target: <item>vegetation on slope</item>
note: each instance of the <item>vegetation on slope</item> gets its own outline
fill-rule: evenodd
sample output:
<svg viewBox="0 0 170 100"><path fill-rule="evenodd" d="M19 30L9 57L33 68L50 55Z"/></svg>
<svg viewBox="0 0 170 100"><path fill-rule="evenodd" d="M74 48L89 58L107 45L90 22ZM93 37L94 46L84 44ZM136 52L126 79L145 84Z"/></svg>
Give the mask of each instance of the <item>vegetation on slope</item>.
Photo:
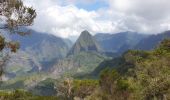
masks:
<svg viewBox="0 0 170 100"><path fill-rule="evenodd" d="M161 42L160 46L156 49L152 51L136 51L132 50L127 52L122 56L120 60L122 61L117 64L117 67L112 68L112 67L104 69L100 74L99 83L100 84L96 85L95 89L90 90L90 94L86 94L82 96L80 95L74 95L69 98L69 100L76 98L88 100L169 100L170 98L170 64L169 59L170 61L170 40L165 40ZM79 90L80 91L76 90L73 89L75 88L70 88L71 91L77 92L81 94L85 91L85 89ZM73 87L74 87L74 84L72 84L72 81L69 81L70 85L68 86ZM85 87L86 81L84 84L82 81L81 86ZM93 86L93 84L90 84L89 87Z"/></svg>
<svg viewBox="0 0 170 100"><path fill-rule="evenodd" d="M30 93L23 90L17 90L9 92L7 91L0 91L0 99L3 100L59 100L57 97L53 96L35 96Z"/></svg>
<svg viewBox="0 0 170 100"><path fill-rule="evenodd" d="M56 96L61 100L72 100L76 99L95 100L169 100L170 98L170 61L169 63L170 57L170 40L166 39L166 40L162 41L159 47L152 51L139 51L131 50L125 53L113 63L108 62L104 64L108 65L113 66L115 66L116 63L116 67L107 67L101 71L100 76L98 80L89 79L81 80L71 79L69 78L62 81L48 80L48 79L43 81L38 85L37 86L37 90L39 87L41 91L51 89L49 88L56 89ZM30 100L35 100L39 98L45 99L46 97L33 96L34 99L28 99L32 96L25 95L21 93L18 93L19 97L24 98L29 98L27 99ZM6 94L9 99L10 100L14 100L10 98L14 96L11 94ZM49 100L53 100L53 98L57 98L51 96ZM2 95L1 94L2 99L7 96ZM57 83L56 85L53 83Z"/></svg>
<svg viewBox="0 0 170 100"><path fill-rule="evenodd" d="M148 52L144 51L130 51L124 54L123 58L125 59L124 66L126 67L122 68L122 65L120 68L118 65L118 73L114 70L106 69L101 73L100 78L100 84L99 91L96 91L98 92L93 94L89 97L92 100L96 98L101 98L101 100L169 100L170 98L170 78L169 80L170 72L170 61L169 63L170 57L170 40L164 40L157 49ZM122 71L121 72L121 68L124 70Z"/></svg>

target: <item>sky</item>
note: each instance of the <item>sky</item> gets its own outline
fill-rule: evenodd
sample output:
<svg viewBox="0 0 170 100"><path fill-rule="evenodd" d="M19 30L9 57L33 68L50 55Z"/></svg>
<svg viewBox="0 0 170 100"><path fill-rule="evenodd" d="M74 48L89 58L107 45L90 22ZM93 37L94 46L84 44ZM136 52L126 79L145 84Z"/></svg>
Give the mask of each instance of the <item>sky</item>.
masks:
<svg viewBox="0 0 170 100"><path fill-rule="evenodd" d="M24 0L25 5L30 6L31 6L36 9L37 13L37 17L35 20L34 25L30 27L38 32L42 32L52 34L60 37L67 38L71 37L78 36L82 31L87 30L92 34L101 33L116 33L126 31L131 31L148 34L154 34L162 32L170 29L170 0Z"/></svg>

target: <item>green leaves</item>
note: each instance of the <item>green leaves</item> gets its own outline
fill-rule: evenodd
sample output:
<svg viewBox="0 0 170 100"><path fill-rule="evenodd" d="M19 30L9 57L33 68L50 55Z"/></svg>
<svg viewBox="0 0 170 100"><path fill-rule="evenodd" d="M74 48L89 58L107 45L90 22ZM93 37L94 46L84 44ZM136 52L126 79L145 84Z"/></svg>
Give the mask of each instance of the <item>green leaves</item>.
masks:
<svg viewBox="0 0 170 100"><path fill-rule="evenodd" d="M7 0L0 3L0 5L1 15L5 18L6 22L5 20L6 24L5 22L4 27L1 27L1 29L8 29L12 32L10 33L16 33L18 32L18 28L22 27L23 26L28 26L32 25L33 22L36 16L36 12L35 9L31 8L33 7L28 7L23 4L22 0Z"/></svg>
<svg viewBox="0 0 170 100"><path fill-rule="evenodd" d="M125 60L121 60L121 62L111 65L112 66L118 66L120 74L114 70L106 68L107 69L103 70L100 76L100 82L99 80L101 91L99 91L101 95L100 96L105 98L108 100L159 100L163 100L170 99L170 61L170 55L169 57L170 51L170 40L166 39L166 40L162 41L159 47L156 49L152 51L139 51L131 50L125 53L121 58ZM125 71L124 68L128 68Z"/></svg>
<svg viewBox="0 0 170 100"><path fill-rule="evenodd" d="M169 51L170 51L170 39L167 39L163 40L160 44L159 48L162 49Z"/></svg>
<svg viewBox="0 0 170 100"><path fill-rule="evenodd" d="M4 40L6 39L1 36L0 37L0 51L1 51L6 48L11 50L11 52L15 52L19 49L20 45L19 42L13 41L7 42Z"/></svg>
<svg viewBox="0 0 170 100"><path fill-rule="evenodd" d="M17 51L20 47L20 46L19 42L11 42L7 43L8 46L11 50L11 52L15 52L13 53L17 52Z"/></svg>
<svg viewBox="0 0 170 100"><path fill-rule="evenodd" d="M5 45L5 37L4 39L1 35L0 37L0 51L2 51L4 49Z"/></svg>
<svg viewBox="0 0 170 100"><path fill-rule="evenodd" d="M33 8L24 6L22 0L1 0L0 3L0 16L4 19L0 19L4 21L3 25L0 26L0 30L5 29L9 30L12 34L16 34L15 33L20 35L24 35L24 33L28 33L20 30L18 30L22 27L33 25L32 24L36 16L36 13L34 9ZM11 42L4 40L6 39L1 36L0 37L0 52L4 50L5 49L10 49L12 53L13 52L16 52L19 48L20 47L19 43L14 41L9 41ZM4 55L0 64L0 71L3 72L3 68L5 64L8 59L4 58L6 57ZM3 74L0 74L0 78L2 75ZM8 56L8 54L5 55Z"/></svg>
<svg viewBox="0 0 170 100"><path fill-rule="evenodd" d="M81 98L85 98L87 96L91 95L98 86L98 81L96 80L74 80L73 85L73 92L74 96L81 97Z"/></svg>
<svg viewBox="0 0 170 100"><path fill-rule="evenodd" d="M128 90L129 86L129 84L127 80L121 79L117 81L117 85L119 90L123 90L124 91Z"/></svg>

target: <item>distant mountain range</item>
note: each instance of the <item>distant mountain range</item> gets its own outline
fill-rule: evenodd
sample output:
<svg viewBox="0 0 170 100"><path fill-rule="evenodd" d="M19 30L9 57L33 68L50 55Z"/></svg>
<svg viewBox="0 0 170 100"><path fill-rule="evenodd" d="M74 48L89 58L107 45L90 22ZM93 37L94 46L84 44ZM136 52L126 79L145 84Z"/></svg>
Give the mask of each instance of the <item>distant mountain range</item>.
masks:
<svg viewBox="0 0 170 100"><path fill-rule="evenodd" d="M134 49L143 50L151 50L157 47L158 45L163 39L170 38L170 31L164 31L166 32L159 33L156 35L151 35L148 37L141 40L134 48Z"/></svg>
<svg viewBox="0 0 170 100"><path fill-rule="evenodd" d="M146 35L139 33L135 32L131 32L127 31L129 32L124 32L113 34L107 34L109 33L104 34L100 33L95 35L94 37L98 42L102 48L103 48L104 52L109 52L120 53L120 54L124 52L129 49L133 49L139 42L149 36L147 35Z"/></svg>
<svg viewBox="0 0 170 100"><path fill-rule="evenodd" d="M39 72L48 72L52 70L53 70L55 74L60 71L60 74L64 73L65 69L69 70L72 69L76 70L83 73L86 72L91 71L98 66L98 64L107 59L110 57L114 57L120 55L124 52L130 49L145 50L150 50L155 48L159 43L161 41L165 38L166 38L170 37L170 31L168 31L161 33L157 35L147 35L141 34L134 32L124 32L113 34L105 34L100 33L93 36L87 31L83 31L77 40L73 45L71 41L67 39L63 39L46 33L42 33L31 30L31 34L29 35L24 36L14 35L10 35L8 36L5 34L8 39L16 40L20 42L21 43L21 47L19 51L15 54L12 54L12 56L8 64L7 65L6 70L7 76L12 77L18 76L26 73ZM72 71L72 73L75 72L76 74L76 71ZM85 70L88 69L90 70Z"/></svg>
<svg viewBox="0 0 170 100"><path fill-rule="evenodd" d="M20 42L21 46L20 50L16 53L11 55L11 58L6 68L6 77L12 79L3 84L3 89L6 88L8 89L13 87L18 88L25 87L29 90L33 91L35 90L44 93L41 81L43 82L43 85L47 85L45 79L50 77L55 79L63 77L61 76L66 76L81 77L87 75L91 75L96 77L101 71L107 67L114 68L118 65L125 66L121 62L125 59L120 57L116 58L115 59L115 55L118 56L122 54L126 51L130 49L143 50L151 50L155 48L163 39L170 37L170 30L156 35L149 35L141 34L134 32L124 32L113 34L108 34L100 33L93 36L87 31L83 31L77 40L74 44L69 40L54 36L46 33L42 33L38 32L32 30L31 34L27 36L23 36L15 35L5 36L9 39L16 40ZM125 67L120 67L123 68Z"/></svg>
<svg viewBox="0 0 170 100"><path fill-rule="evenodd" d="M170 39L170 31L167 31L160 33L156 35L150 35L143 39L139 41L140 42L135 45L137 46L135 46L131 49L136 50L152 50L158 47L161 41L165 39ZM99 76L100 72L106 68L119 68L117 69L122 71L127 69L125 65L127 64L125 60L125 56L127 55L122 55L124 56L113 58L114 59L104 61L97 67L96 68L91 74L90 76L96 77ZM127 57L126 59L128 59Z"/></svg>
<svg viewBox="0 0 170 100"><path fill-rule="evenodd" d="M15 54L12 54L9 62L7 65L6 70L7 76L11 77L18 76L22 75L23 74L35 72L39 72L43 71L48 72L48 71L51 67L55 63L60 59L63 59L67 54L67 53L72 45L71 41L67 39L63 39L46 33L42 33L31 30L31 34L24 36L16 35L9 35L8 38L15 41L19 41L21 46L19 51Z"/></svg>

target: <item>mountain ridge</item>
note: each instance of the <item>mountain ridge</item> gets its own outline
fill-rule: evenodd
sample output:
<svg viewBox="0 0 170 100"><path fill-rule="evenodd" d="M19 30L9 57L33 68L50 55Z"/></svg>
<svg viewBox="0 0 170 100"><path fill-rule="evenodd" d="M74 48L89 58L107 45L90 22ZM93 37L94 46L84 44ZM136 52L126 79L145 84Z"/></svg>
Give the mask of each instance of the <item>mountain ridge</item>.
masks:
<svg viewBox="0 0 170 100"><path fill-rule="evenodd" d="M6 76L7 77L12 78L13 76L10 75L18 76L19 75L32 73L37 72L48 72L49 70L57 60L62 59L65 57L68 51L72 45L71 41L58 37L57 37L53 35L37 32L33 30L31 30L31 34L25 35L26 36L21 36L16 34L12 34L8 36L7 37L11 40L20 42L21 47L20 48L17 53L13 54L11 54L11 58L6 66L7 66L5 72L7 73ZM5 34L8 35L8 33Z"/></svg>
<svg viewBox="0 0 170 100"><path fill-rule="evenodd" d="M102 48L104 52L109 52L116 53L120 55L124 52L129 49L131 49L141 40L147 37L148 37L148 35L140 34L141 33L126 31L128 32L122 32L114 34L108 33L100 33L95 35L94 37Z"/></svg>

